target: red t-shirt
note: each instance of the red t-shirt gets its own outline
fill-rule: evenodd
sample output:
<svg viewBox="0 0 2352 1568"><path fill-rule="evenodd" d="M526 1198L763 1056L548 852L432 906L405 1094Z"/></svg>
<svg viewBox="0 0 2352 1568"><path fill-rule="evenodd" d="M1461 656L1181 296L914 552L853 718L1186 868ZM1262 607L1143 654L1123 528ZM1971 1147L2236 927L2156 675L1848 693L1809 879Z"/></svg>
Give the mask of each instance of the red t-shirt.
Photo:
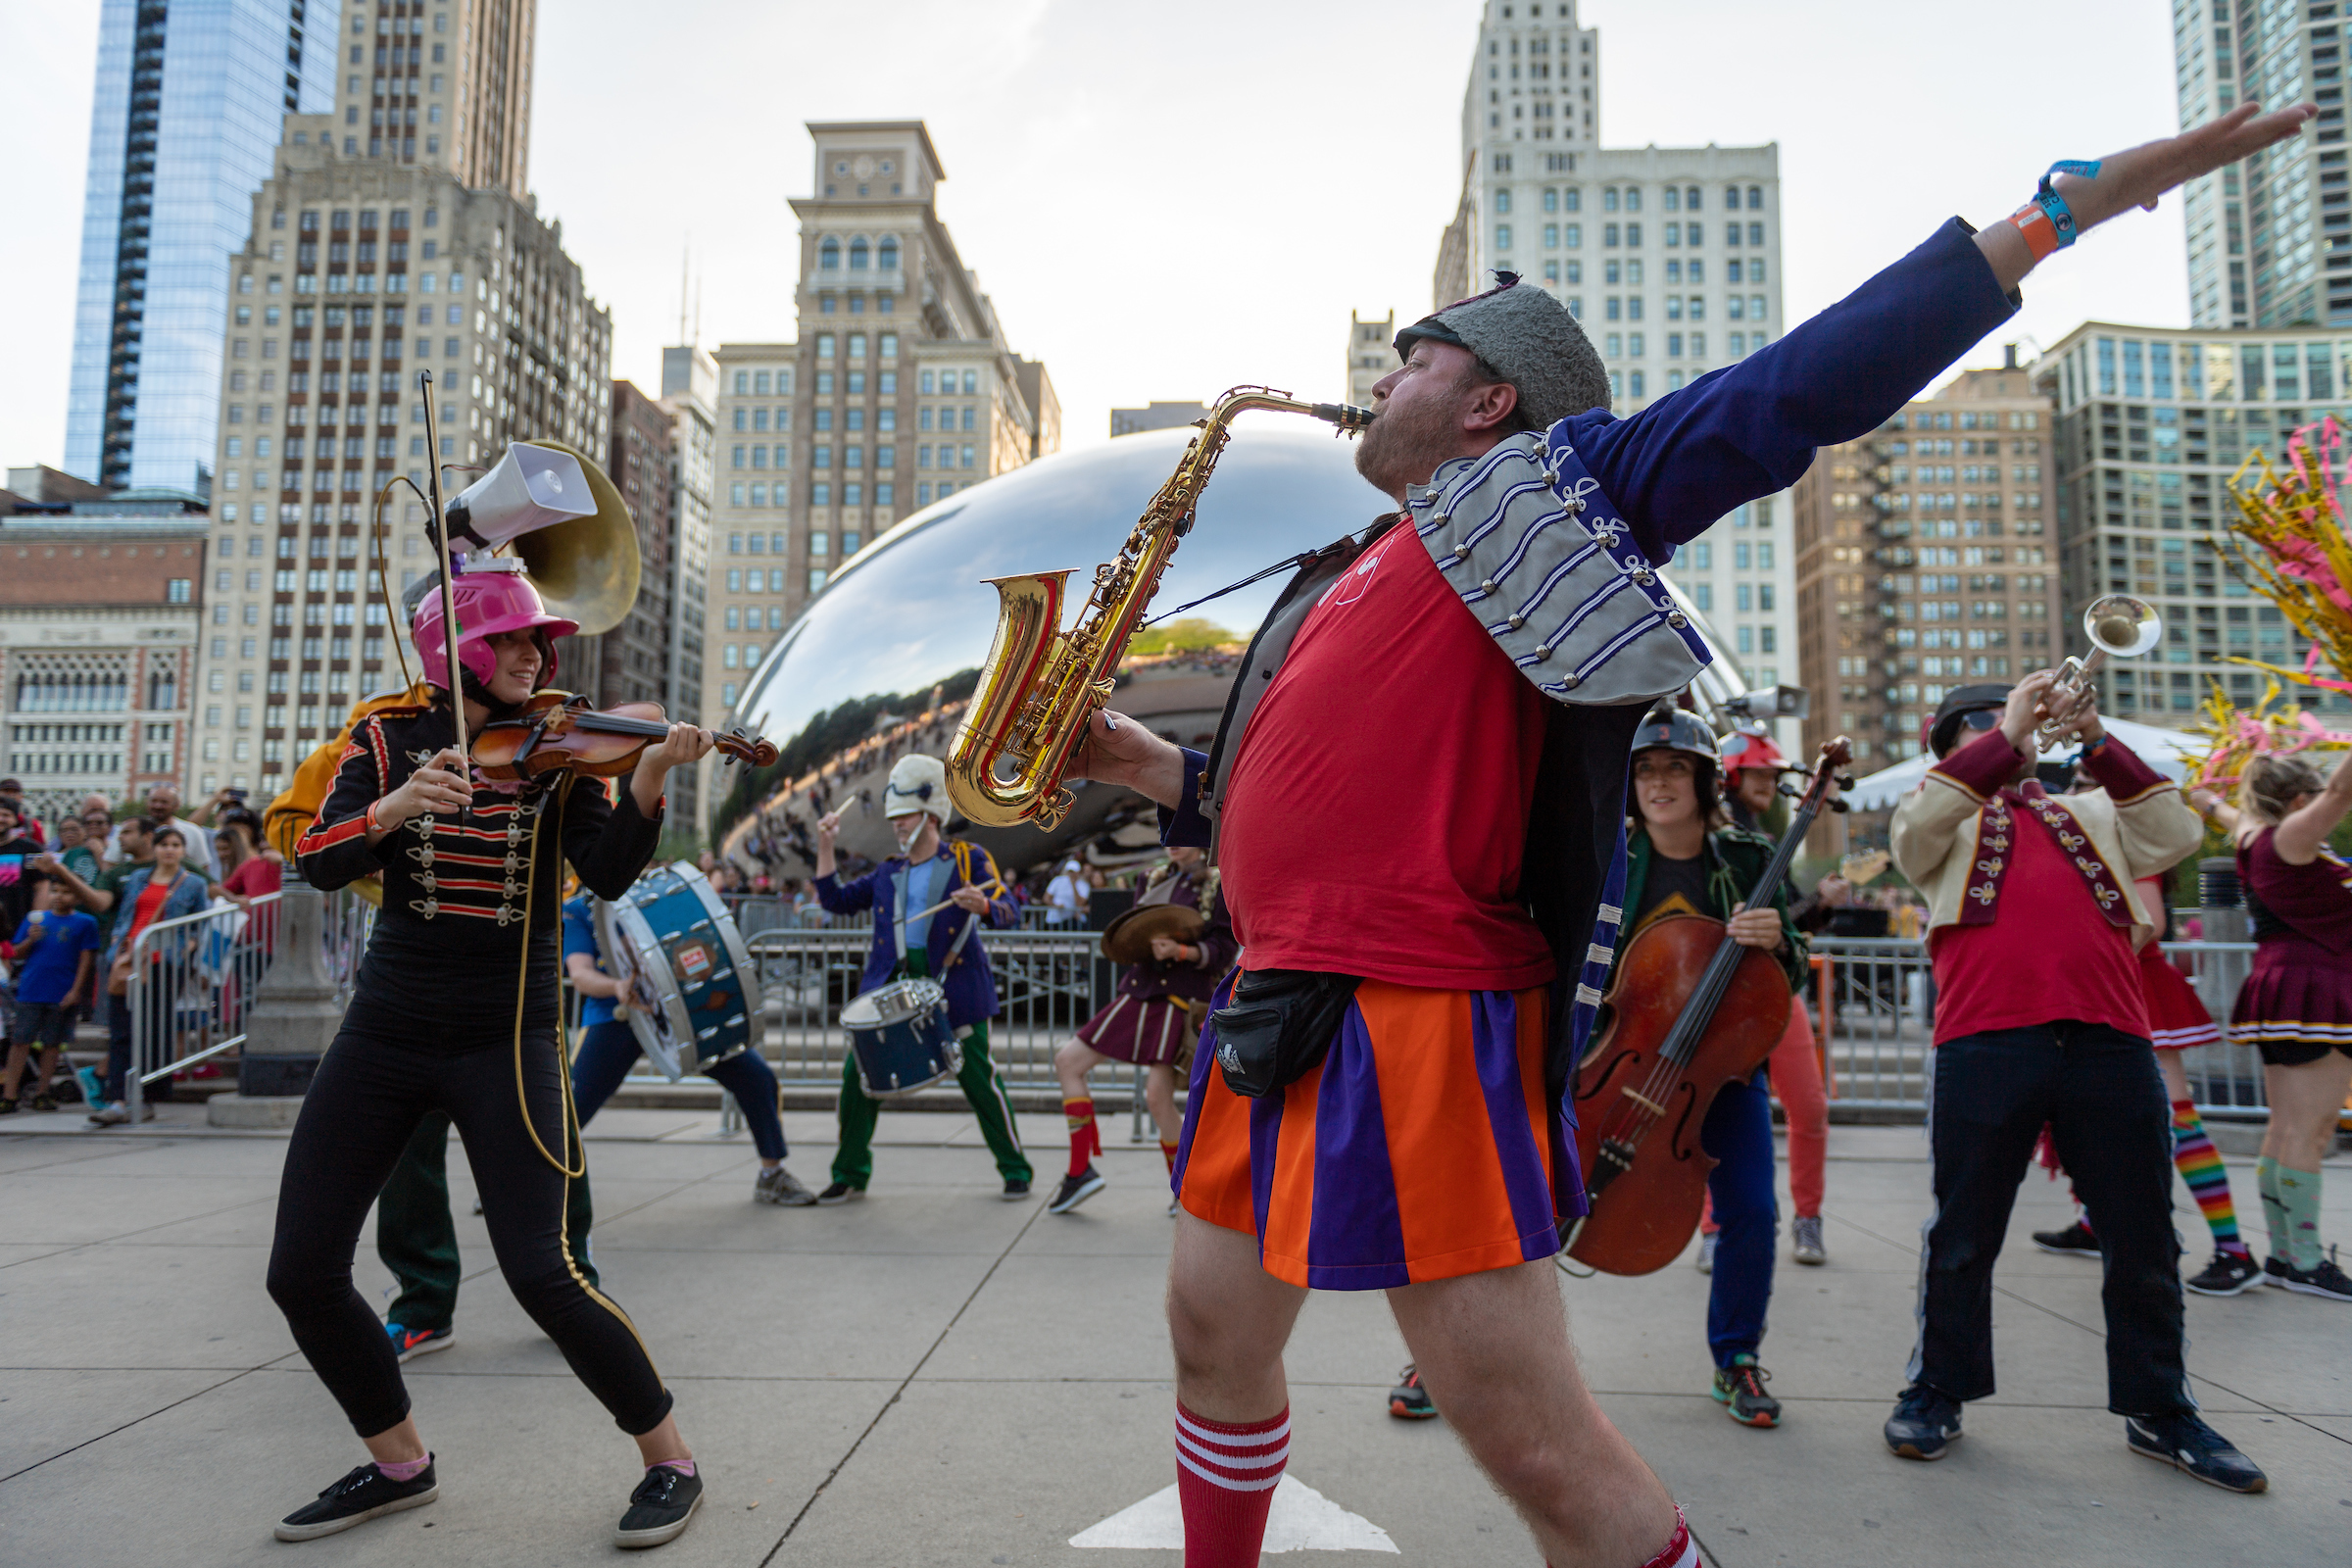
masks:
<svg viewBox="0 0 2352 1568"><path fill-rule="evenodd" d="M2032 1027L2065 1019L2100 1023L2145 1039L2150 1033L2143 988L2129 929L2109 923L2082 877L2043 824L2029 811L2012 808L2012 855L1999 891L1995 918L1989 924L1938 926L1930 943L1937 992L1935 1022L1936 1044L1983 1031ZM1974 853L1971 843L1954 846L1954 854ZM2129 871L2111 866L2120 879Z"/></svg>
<svg viewBox="0 0 2352 1568"><path fill-rule="evenodd" d="M1317 969L1429 988L1516 990L1550 981L1555 971L1548 948L1518 898L1525 831L1543 745L1545 702L1460 602L1410 526L1400 523L1372 545L1307 616L1281 669L1248 724L1220 807L1220 862L1247 967Z"/></svg>

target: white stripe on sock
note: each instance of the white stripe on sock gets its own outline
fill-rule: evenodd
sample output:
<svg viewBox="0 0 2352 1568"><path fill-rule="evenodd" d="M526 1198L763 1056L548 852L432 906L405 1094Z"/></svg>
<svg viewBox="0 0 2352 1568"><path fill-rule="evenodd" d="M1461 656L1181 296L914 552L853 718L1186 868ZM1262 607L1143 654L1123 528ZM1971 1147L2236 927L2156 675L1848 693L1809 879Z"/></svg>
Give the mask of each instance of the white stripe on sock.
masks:
<svg viewBox="0 0 2352 1568"><path fill-rule="evenodd" d="M1204 1446L1243 1448L1264 1447L1278 1442L1287 1442L1292 1427L1287 1414L1278 1426L1261 1433L1226 1433L1209 1430L1188 1419L1180 1410L1176 1418L1178 1428L1193 1435Z"/></svg>
<svg viewBox="0 0 2352 1568"><path fill-rule="evenodd" d="M1195 1462L1179 1447L1176 1455L1180 1465L1204 1481L1223 1490L1246 1492L1270 1490L1280 1484L1280 1475L1254 1481L1236 1481L1210 1472Z"/></svg>
<svg viewBox="0 0 2352 1568"><path fill-rule="evenodd" d="M1192 1452L1204 1462L1238 1470L1255 1470L1280 1466L1287 1462L1288 1445L1267 1454L1248 1457L1229 1451L1205 1447L1178 1433L1177 1446L1180 1452Z"/></svg>

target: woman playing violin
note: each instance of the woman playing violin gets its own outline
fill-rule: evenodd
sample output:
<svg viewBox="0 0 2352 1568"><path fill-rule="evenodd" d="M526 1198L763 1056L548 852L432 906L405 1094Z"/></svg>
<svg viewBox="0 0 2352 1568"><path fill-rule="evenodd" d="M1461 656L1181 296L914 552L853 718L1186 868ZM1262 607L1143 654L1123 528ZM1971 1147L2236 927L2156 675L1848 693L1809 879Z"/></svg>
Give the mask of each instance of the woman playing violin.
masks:
<svg viewBox="0 0 2352 1568"><path fill-rule="evenodd" d="M1796 991L1808 971L1805 941L1788 916L1786 879L1775 888L1770 906L1748 908L1740 902L1773 858L1771 840L1719 823L1721 763L1715 737L1693 713L1662 709L1646 718L1635 737L1628 792L1636 812L1628 833L1625 950L1644 925L1668 914L1693 914L1724 921L1735 942L1773 954ZM1778 1219L1768 1069L1760 1068L1747 1082L1728 1082L1718 1091L1701 1129L1701 1148L1718 1162L1707 1179L1718 1234L1710 1282L1708 1340L1715 1366L1712 1394L1735 1422L1759 1428L1779 1425L1782 1406L1763 1390L1768 1375L1757 1360L1774 1280Z"/></svg>
<svg viewBox="0 0 2352 1568"><path fill-rule="evenodd" d="M671 725L616 789L564 771L476 789L456 743L454 701L463 700L466 734L518 710L556 673L555 640L578 628L548 612L526 578L494 562L455 581L463 692L448 691L441 597L427 594L413 615L415 643L434 691L429 704L377 710L353 730L329 796L296 850L302 875L324 890L380 870L384 901L342 1025L306 1097L284 1167L269 1285L305 1355L341 1405L371 1457L276 1526L280 1540L307 1540L434 1500L438 1480L384 1328L352 1285L352 1258L362 1221L422 1117L444 1111L462 1133L501 1268L516 1298L637 1446L645 1470L613 1538L620 1546L658 1545L683 1532L703 1492L666 1390L631 1319L585 1280L564 1244L566 1175L580 1160L559 1033L559 939L564 862L600 896L620 898L654 855L668 770L707 755L713 738L693 725Z"/></svg>

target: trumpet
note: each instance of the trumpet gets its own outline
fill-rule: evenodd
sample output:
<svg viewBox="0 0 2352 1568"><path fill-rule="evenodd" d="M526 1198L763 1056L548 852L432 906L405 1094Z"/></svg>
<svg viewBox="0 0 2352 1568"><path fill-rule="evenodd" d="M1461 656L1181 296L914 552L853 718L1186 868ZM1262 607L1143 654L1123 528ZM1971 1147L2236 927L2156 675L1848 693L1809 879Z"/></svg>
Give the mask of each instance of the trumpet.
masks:
<svg viewBox="0 0 2352 1568"><path fill-rule="evenodd" d="M2162 619L2154 606L2126 594L2108 594L2089 604L2082 616L2082 630L2093 647L2086 658L2068 657L2058 667L2058 677L2044 702L2052 713L2064 708L2088 682L2091 675L2108 658L2124 659L2140 657L2153 648L2162 636ZM2045 720L2036 730L2036 742L2043 750L2056 743L2061 728L2055 720Z"/></svg>

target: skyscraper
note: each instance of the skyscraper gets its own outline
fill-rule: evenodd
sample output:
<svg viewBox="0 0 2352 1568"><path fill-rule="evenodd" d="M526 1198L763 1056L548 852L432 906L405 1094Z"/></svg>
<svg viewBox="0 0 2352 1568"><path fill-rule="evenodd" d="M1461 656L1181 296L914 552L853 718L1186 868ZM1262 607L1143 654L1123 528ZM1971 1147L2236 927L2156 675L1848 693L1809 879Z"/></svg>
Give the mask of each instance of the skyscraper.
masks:
<svg viewBox="0 0 2352 1568"><path fill-rule="evenodd" d="M113 486L160 486L203 494L212 479L229 257L246 235L253 192L269 175L284 114L324 112L334 92L333 39L338 35L341 0L103 0L79 271L65 467L76 476Z"/></svg>
<svg viewBox="0 0 2352 1568"><path fill-rule="evenodd" d="M1608 368L1614 412L1623 415L1774 340L1782 328L1777 146L1610 149L1600 145L1599 36L1578 25L1574 0L1486 0L1462 110L1462 187L1454 220L1442 236L1433 278L1437 309L1493 285L1492 271L1509 271L1555 294L1580 318ZM1726 535L1677 553L1669 572L1713 618L1751 685L1773 685L1793 676L1796 623L1788 498L1760 498L1717 528Z"/></svg>
<svg viewBox="0 0 2352 1568"><path fill-rule="evenodd" d="M2310 96L2320 112L2307 131L2189 182L2183 190L2192 326L2268 328L2352 322L2352 203L2340 81L2347 30L2336 3L2281 4L2265 0L2174 0L2178 99L2181 127L2200 125L2247 100L2282 107Z"/></svg>
<svg viewBox="0 0 2352 1568"><path fill-rule="evenodd" d="M523 184L533 9L484 0L379 0L372 10L344 16L333 44L340 73L332 113L286 115L273 165L247 199L244 241L233 248L213 397L220 407L212 580L200 667L204 704L189 786L202 793L227 783L274 792L297 761L339 724L353 696L402 683L413 671L397 599L433 562L420 503L404 487L384 504L386 571L379 587L371 569L376 500L397 477L426 491L436 466L491 465L514 439L553 437L600 464L612 460L611 322ZM431 448L416 371L430 368L438 448ZM567 652L559 679L593 687L597 676ZM667 499L640 527L667 528ZM452 493L472 476L459 466L445 474Z"/></svg>

